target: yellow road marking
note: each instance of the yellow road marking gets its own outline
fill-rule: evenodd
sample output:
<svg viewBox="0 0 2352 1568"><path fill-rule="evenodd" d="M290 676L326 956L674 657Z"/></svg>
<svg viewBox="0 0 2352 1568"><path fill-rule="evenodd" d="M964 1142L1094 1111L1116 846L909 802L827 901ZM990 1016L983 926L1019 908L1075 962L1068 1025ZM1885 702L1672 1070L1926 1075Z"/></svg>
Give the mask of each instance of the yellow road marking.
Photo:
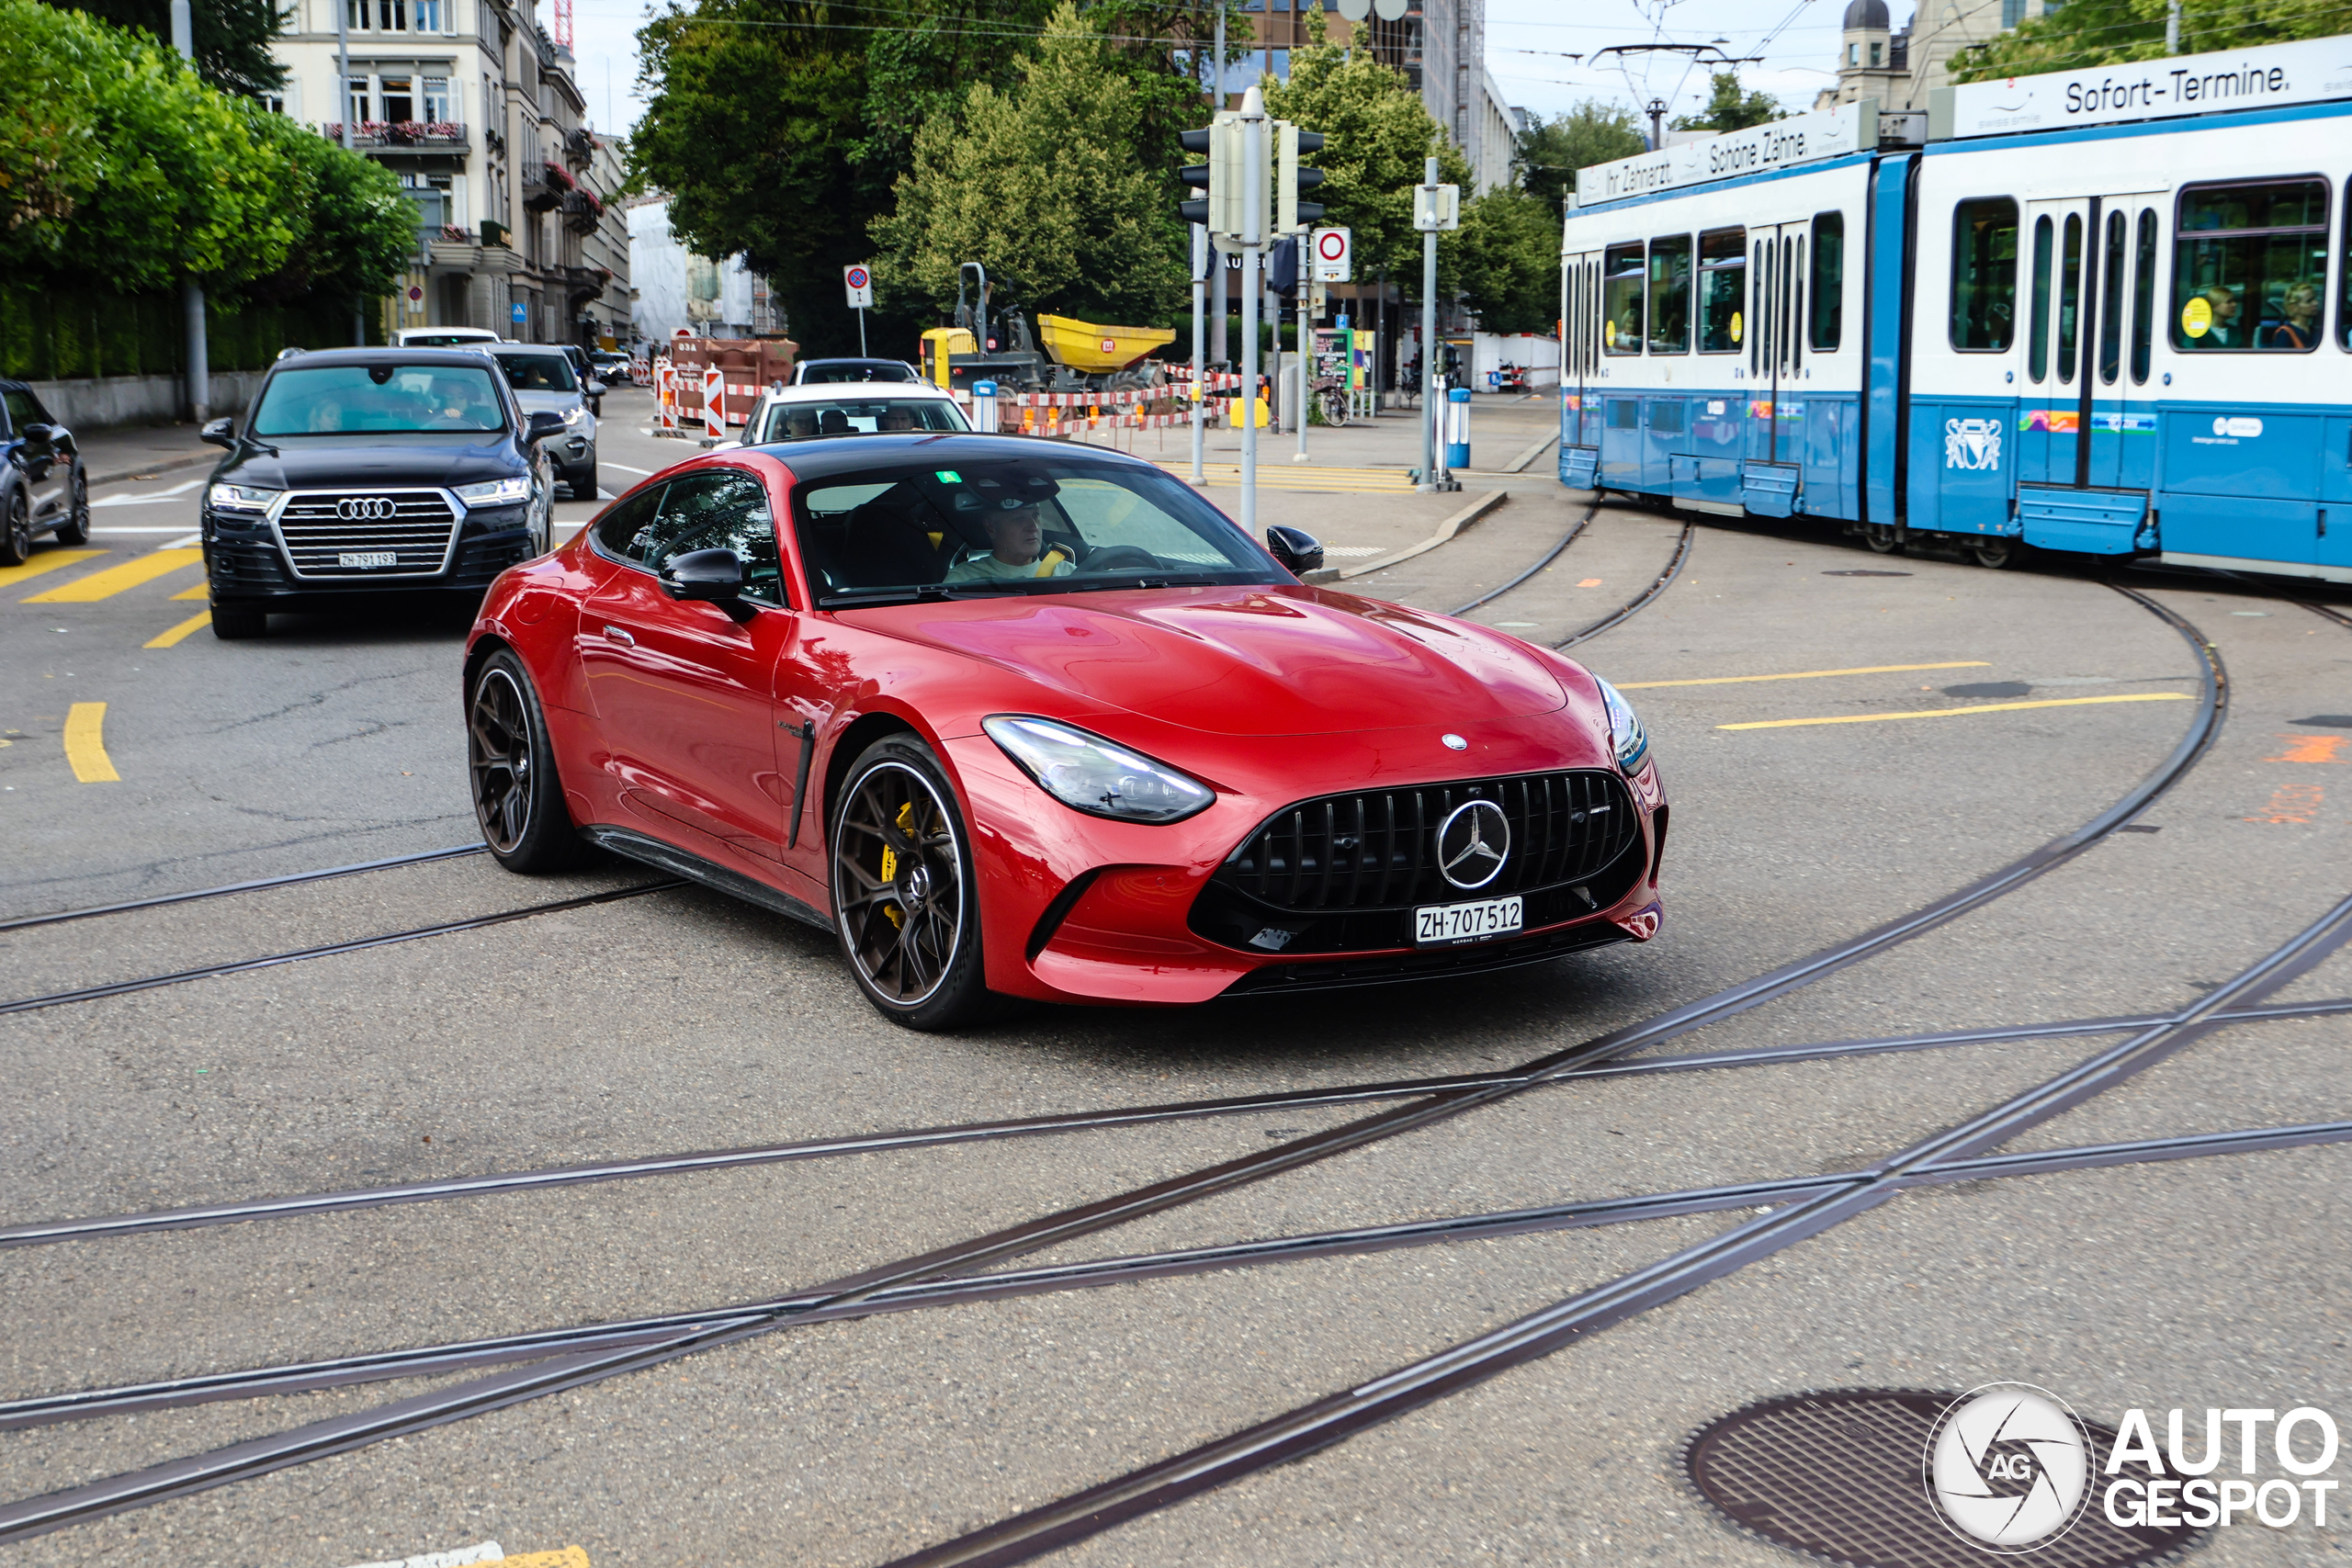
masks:
<svg viewBox="0 0 2352 1568"><path fill-rule="evenodd" d="M1258 468L1259 488L1339 491L1370 493L1413 492L1414 482L1406 471L1290 466L1261 463ZM1238 464L1204 463L1202 473L1210 488L1230 488L1238 485L1240 470ZM1190 474L1188 462L1162 462L1159 466L1181 477Z"/></svg>
<svg viewBox="0 0 2352 1568"><path fill-rule="evenodd" d="M559 1551L508 1555L503 1559L503 1568L591 1568L590 1560L582 1548L573 1544Z"/></svg>
<svg viewBox="0 0 2352 1568"><path fill-rule="evenodd" d="M1989 667L1989 661L1954 661L1947 662L1830 670L1777 674L1694 679L1637 682L1616 682L1619 690L1647 689L1724 683L1741 683L1876 673L1951 669Z"/></svg>
<svg viewBox="0 0 2352 1568"><path fill-rule="evenodd" d="M1716 726L1719 729L1739 730L1859 723L1917 718L1928 718L2062 706L2146 702L2192 700L2187 693L2154 693L1978 705L1946 709L1747 722Z"/></svg>
<svg viewBox="0 0 2352 1568"><path fill-rule="evenodd" d="M51 570L107 553L102 549L60 549L35 556L23 564L0 570L0 589L5 589L31 577Z"/></svg>
<svg viewBox="0 0 2352 1568"><path fill-rule="evenodd" d="M170 595L174 601L199 601L209 598L209 584L201 582Z"/></svg>
<svg viewBox="0 0 2352 1568"><path fill-rule="evenodd" d="M146 649L170 649L196 631L209 625L211 617L208 609L167 630L142 645Z"/></svg>
<svg viewBox="0 0 2352 1568"><path fill-rule="evenodd" d="M82 603L100 601L201 560L199 548L163 549L88 575L43 592L26 597L24 603Z"/></svg>
<svg viewBox="0 0 2352 1568"><path fill-rule="evenodd" d="M102 728L107 704L102 703L75 703L71 705L63 728L63 745L66 757L79 783L119 782L119 776L104 748Z"/></svg>

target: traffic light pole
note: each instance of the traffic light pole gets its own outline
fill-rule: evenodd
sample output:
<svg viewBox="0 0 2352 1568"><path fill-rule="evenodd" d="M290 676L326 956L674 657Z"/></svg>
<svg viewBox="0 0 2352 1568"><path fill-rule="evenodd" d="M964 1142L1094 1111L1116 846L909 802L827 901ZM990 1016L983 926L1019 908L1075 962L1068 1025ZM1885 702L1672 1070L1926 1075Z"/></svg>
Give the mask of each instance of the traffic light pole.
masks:
<svg viewBox="0 0 2352 1568"><path fill-rule="evenodd" d="M1266 185L1269 175L1269 151L1266 137L1267 121L1260 90L1253 85L1246 94L1240 115L1244 138L1244 223L1241 236L1242 278L1242 350L1240 403L1242 424L1238 522L1245 532L1256 537L1257 387L1260 355L1261 261L1265 240Z"/></svg>
<svg viewBox="0 0 2352 1568"><path fill-rule="evenodd" d="M201 424L209 418L209 355L205 296L201 285L192 277L183 281L187 394L194 422ZM194 69L191 0L171 0L170 17L174 47Z"/></svg>
<svg viewBox="0 0 2352 1568"><path fill-rule="evenodd" d="M1426 491L1436 489L1437 420L1440 404L1437 384L1438 356L1436 351L1438 234L1433 227L1424 232L1423 312L1421 355L1421 392L1423 402L1424 450L1419 490ZM1439 160L1430 156L1425 164L1425 185L1433 187L1439 184Z"/></svg>
<svg viewBox="0 0 2352 1568"><path fill-rule="evenodd" d="M1204 366L1206 274L1213 255L1205 225L1191 225L1192 243L1192 291L1193 313L1191 444L1192 461L1191 484L1204 487Z"/></svg>

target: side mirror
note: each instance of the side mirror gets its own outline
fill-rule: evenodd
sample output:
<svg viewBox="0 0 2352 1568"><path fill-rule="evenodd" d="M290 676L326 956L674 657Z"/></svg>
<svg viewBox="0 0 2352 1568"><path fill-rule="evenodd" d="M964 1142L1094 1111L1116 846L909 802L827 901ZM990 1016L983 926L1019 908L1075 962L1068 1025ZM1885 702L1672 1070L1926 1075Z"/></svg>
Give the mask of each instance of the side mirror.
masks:
<svg viewBox="0 0 2352 1568"><path fill-rule="evenodd" d="M548 410L528 413L523 436L526 445L533 445L560 434L566 428L561 415Z"/></svg>
<svg viewBox="0 0 2352 1568"><path fill-rule="evenodd" d="M1322 569L1324 562L1324 550L1318 540L1304 530L1294 526L1275 525L1266 531L1267 545L1277 562L1295 575L1304 577L1306 573Z"/></svg>
<svg viewBox="0 0 2352 1568"><path fill-rule="evenodd" d="M53 439L55 431L53 426L46 423L31 423L21 427L20 434L28 441L46 442Z"/></svg>
<svg viewBox="0 0 2352 1568"><path fill-rule="evenodd" d="M609 390L607 384L600 378L591 378L584 383L584 394L591 399L600 398Z"/></svg>
<svg viewBox="0 0 2352 1568"><path fill-rule="evenodd" d="M742 558L732 549L717 547L686 552L671 558L662 569L661 581L665 591L675 600L706 602L717 604L737 620L749 619L752 610L741 602L744 581Z"/></svg>
<svg viewBox="0 0 2352 1568"><path fill-rule="evenodd" d="M223 447L234 447L235 442L233 418L222 417L207 422L200 429L199 439L205 443Z"/></svg>

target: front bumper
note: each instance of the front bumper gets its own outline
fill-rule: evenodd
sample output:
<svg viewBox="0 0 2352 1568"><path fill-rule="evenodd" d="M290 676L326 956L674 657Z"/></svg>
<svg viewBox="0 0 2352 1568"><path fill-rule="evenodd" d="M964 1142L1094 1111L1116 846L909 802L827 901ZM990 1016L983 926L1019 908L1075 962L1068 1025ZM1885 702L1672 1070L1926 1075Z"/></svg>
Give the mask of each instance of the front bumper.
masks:
<svg viewBox="0 0 2352 1568"><path fill-rule="evenodd" d="M474 511L466 515L446 569L436 572L379 577L297 578L275 533L266 524L206 512L201 520L202 545L211 598L215 603L267 601L275 607L291 610L311 602L326 603L352 595L452 591L481 594L502 571L537 554L529 528L527 503Z"/></svg>
<svg viewBox="0 0 2352 1568"><path fill-rule="evenodd" d="M1623 863L1597 887L1598 908L1550 893L1528 895L1528 929L1504 939L1448 948L1413 948L1408 925L1380 917L1349 917L1341 942L1373 942L1308 953L1253 953L1224 906L1234 902L1217 871L1271 812L1316 790L1220 791L1217 803L1193 819L1165 828L1116 823L1083 816L1050 801L984 736L944 742L974 820L972 836L990 988L1032 998L1095 1004L1186 1005L1220 997L1372 985L1508 968L1621 941L1647 942L1663 918L1657 876L1666 828L1666 800L1654 759L1626 783L1641 828ZM1553 716L1493 726L1467 759L1420 759L1420 783L1596 766L1592 758L1563 759ZM1336 784L1400 776L1396 758L1344 753L1380 747L1377 741L1325 738L1316 773ZM1273 772L1295 778L1297 750L1272 743L1264 748Z"/></svg>

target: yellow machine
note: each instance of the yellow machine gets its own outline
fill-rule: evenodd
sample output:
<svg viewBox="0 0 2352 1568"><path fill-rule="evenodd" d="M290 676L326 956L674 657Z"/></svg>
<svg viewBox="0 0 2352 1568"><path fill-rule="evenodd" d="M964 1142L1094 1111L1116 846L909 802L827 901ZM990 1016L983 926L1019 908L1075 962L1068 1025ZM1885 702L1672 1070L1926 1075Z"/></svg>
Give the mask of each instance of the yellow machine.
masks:
<svg viewBox="0 0 2352 1568"><path fill-rule="evenodd" d="M1129 367L1157 349L1173 342L1176 334L1172 330L1100 325L1073 319L1042 314L1035 318L1043 347L1054 362L1084 374L1100 375Z"/></svg>
<svg viewBox="0 0 2352 1568"><path fill-rule="evenodd" d="M978 353L978 344L972 333L960 327L933 328L922 333L921 367L924 377L944 389L952 387L950 366L951 356Z"/></svg>

